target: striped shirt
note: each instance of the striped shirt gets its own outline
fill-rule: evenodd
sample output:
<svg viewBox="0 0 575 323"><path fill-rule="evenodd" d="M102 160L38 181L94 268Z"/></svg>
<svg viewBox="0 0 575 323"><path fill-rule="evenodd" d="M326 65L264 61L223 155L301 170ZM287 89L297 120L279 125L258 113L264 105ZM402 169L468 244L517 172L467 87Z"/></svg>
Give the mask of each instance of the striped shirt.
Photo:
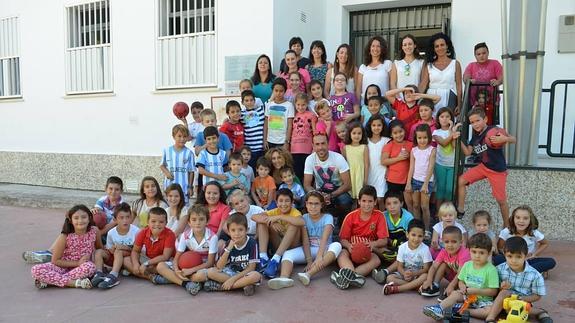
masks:
<svg viewBox="0 0 575 323"><path fill-rule="evenodd" d="M499 276L501 282L508 281L512 287L509 289L520 296L526 296L535 294L541 296L546 295L546 291L543 276L535 269L525 262L525 269L521 272L517 273L512 270L507 263L503 263L497 266L497 269Z"/></svg>
<svg viewBox="0 0 575 323"><path fill-rule="evenodd" d="M214 153L209 152L206 148L200 151L196 164L196 167L201 167L210 172L216 174L224 174L224 166L226 163L226 153L223 149L218 149L218 152ZM213 180L218 181L217 179L205 176L203 181L204 185L209 182Z"/></svg>
<svg viewBox="0 0 575 323"><path fill-rule="evenodd" d="M195 171L194 153L188 148L184 147L178 151L173 145L164 149L162 159L161 165L165 166L173 176L173 180L171 180L166 177L164 180L164 190L170 185L176 183L180 185L186 197L186 203L187 201L187 194L189 177L189 173Z"/></svg>
<svg viewBox="0 0 575 323"><path fill-rule="evenodd" d="M265 109L263 105L256 105L256 107L251 110L243 109L241 113L241 121L244 126L244 136L245 138L244 143L254 152L258 152L263 151L263 130L265 118Z"/></svg>

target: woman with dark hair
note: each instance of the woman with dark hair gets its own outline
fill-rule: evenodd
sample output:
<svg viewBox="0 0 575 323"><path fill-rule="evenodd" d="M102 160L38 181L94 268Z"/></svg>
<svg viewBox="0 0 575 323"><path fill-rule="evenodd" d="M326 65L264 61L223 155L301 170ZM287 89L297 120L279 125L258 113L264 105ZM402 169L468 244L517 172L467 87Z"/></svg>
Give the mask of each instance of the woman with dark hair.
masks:
<svg viewBox="0 0 575 323"><path fill-rule="evenodd" d="M353 50L349 44L341 44L336 51L333 67L328 69L325 80L324 91L325 98L328 98L335 93L334 82L334 76L340 72L344 73L347 79L347 83L346 88L347 92L355 94L357 98L359 98L357 85L358 70L355 64L355 61L353 55Z"/></svg>
<svg viewBox="0 0 575 323"><path fill-rule="evenodd" d="M438 95L442 98L435 104L434 117L438 109L445 107L450 107L457 116L460 110L462 97L462 76L461 65L455 58L455 52L451 41L448 36L443 33L437 33L430 38L429 45L426 55L426 68L423 68L419 88L421 92Z"/></svg>
<svg viewBox="0 0 575 323"><path fill-rule="evenodd" d="M304 68L311 63L309 58L302 56L302 54L304 47L303 40L299 36L295 36L290 39L288 46L289 49L295 52L296 56L296 60L298 68ZM280 71L284 70L286 66L285 58L283 58L280 63Z"/></svg>
<svg viewBox="0 0 575 323"><path fill-rule="evenodd" d="M271 96L272 90L272 82L276 77L272 71L272 67L270 58L267 55L263 54L257 58L255 69L251 79L253 83L253 91L256 97L261 99L264 103L268 101Z"/></svg>
<svg viewBox="0 0 575 323"><path fill-rule="evenodd" d="M392 68L392 63L389 59L387 43L381 36L373 36L364 48L364 55L363 64L359 67L358 83L357 87L361 90L358 95L358 100L360 94L365 92L367 88L370 84L378 85L382 93L389 91L389 74Z"/></svg>
<svg viewBox="0 0 575 323"><path fill-rule="evenodd" d="M420 81L421 73L423 65L423 61L420 57L418 48L415 37L409 33L401 39L401 47L399 51L399 59L394 61L390 75L390 89L403 88L411 84L418 85Z"/></svg>
<svg viewBox="0 0 575 323"><path fill-rule="evenodd" d="M324 87L327 70L332 67L332 64L326 61L326 52L324 44L321 40L316 40L312 42L310 47L309 58L311 62L306 66L312 80L317 80L321 82L322 87Z"/></svg>
<svg viewBox="0 0 575 323"><path fill-rule="evenodd" d="M284 58L286 63L284 69L280 71L279 76L280 77L286 80L288 84L290 81L289 77L291 73L295 72L299 72L300 76L301 76L299 88L301 92L307 93L307 85L310 83L311 79L309 72L304 68L298 67L297 58L296 52L290 49L285 52Z"/></svg>

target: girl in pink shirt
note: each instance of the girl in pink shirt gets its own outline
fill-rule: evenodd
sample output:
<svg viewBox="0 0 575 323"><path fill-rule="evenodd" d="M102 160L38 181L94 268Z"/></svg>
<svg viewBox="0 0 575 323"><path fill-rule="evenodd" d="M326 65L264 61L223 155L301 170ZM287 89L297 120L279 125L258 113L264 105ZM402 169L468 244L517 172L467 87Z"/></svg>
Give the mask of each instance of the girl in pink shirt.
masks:
<svg viewBox="0 0 575 323"><path fill-rule="evenodd" d="M308 96L304 93L300 93L294 98L296 111L293 121L292 132L290 142L290 151L293 157L294 163L294 170L297 177L303 180L303 173L306 157L312 153L312 138L316 128L317 118L314 113L308 110Z"/></svg>
<svg viewBox="0 0 575 323"><path fill-rule="evenodd" d="M408 140L414 143L415 130L419 125L423 124L427 124L430 128L432 133L436 128L436 123L433 117L433 113L434 105L432 100L426 99L422 99L419 104L419 110L418 119L419 119L416 123L412 125L408 133ZM430 144L432 144L435 148L436 143L430 140Z"/></svg>

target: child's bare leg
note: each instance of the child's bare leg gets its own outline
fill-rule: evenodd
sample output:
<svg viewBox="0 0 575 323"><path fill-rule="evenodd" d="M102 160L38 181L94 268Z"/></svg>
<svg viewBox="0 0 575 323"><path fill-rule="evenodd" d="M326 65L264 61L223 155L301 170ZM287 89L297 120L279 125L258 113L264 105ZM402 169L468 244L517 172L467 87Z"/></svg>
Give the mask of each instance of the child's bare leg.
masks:
<svg viewBox="0 0 575 323"><path fill-rule="evenodd" d="M124 261L124 251L120 250L115 250L114 255L114 259L112 268L112 272L117 273L119 273L122 268Z"/></svg>
<svg viewBox="0 0 575 323"><path fill-rule="evenodd" d="M183 283L183 280L179 277L176 274L165 262L160 262L157 266L157 272L165 278L169 280L171 282L175 284L180 285Z"/></svg>
<svg viewBox="0 0 575 323"><path fill-rule="evenodd" d="M389 274L390 274L397 271L398 269L398 262L396 261L394 261L391 265L386 268L386 269L388 273Z"/></svg>
<svg viewBox="0 0 575 323"><path fill-rule="evenodd" d="M283 260L281 263L280 277L284 278L288 278L290 277L293 270L293 264L292 262L287 260Z"/></svg>
<svg viewBox="0 0 575 323"><path fill-rule="evenodd" d="M130 273L132 270L132 264L131 257L129 256L125 256L127 257L123 257L123 267L129 271Z"/></svg>
<svg viewBox="0 0 575 323"><path fill-rule="evenodd" d="M504 229L509 227L509 206L507 200L502 200L504 201L497 201L497 202L499 206L502 217Z"/></svg>
<svg viewBox="0 0 575 323"><path fill-rule="evenodd" d="M468 184L468 181L463 178L463 176L460 176L458 180L458 199L457 208L458 212L464 212L465 210L466 185Z"/></svg>
<svg viewBox="0 0 575 323"><path fill-rule="evenodd" d="M442 301L440 302L440 306L444 309L450 308L455 304L459 302L463 302L464 300L463 294L458 290L457 290L452 293L446 298Z"/></svg>
<svg viewBox="0 0 575 323"><path fill-rule="evenodd" d="M288 225L286 232L281 240L281 241L275 252L278 256L282 256L285 251L289 248L295 248L301 245L301 228L292 225Z"/></svg>
<svg viewBox="0 0 575 323"><path fill-rule="evenodd" d="M335 254L330 251L326 251L323 256L323 260L320 264L316 266L312 266L307 272L307 274L311 277L332 263L336 260Z"/></svg>
<svg viewBox="0 0 575 323"><path fill-rule="evenodd" d="M406 208L409 209L407 210L413 213L413 208L412 193L408 192L403 192L405 204L406 204Z"/></svg>
<svg viewBox="0 0 575 323"><path fill-rule="evenodd" d="M377 255L373 253L371 253L371 259L367 262L362 264L357 267L356 266L355 272L361 275L366 276L370 274L374 268L377 268L381 263L381 261Z"/></svg>
<svg viewBox="0 0 575 323"><path fill-rule="evenodd" d="M485 321L492 320L496 320L503 308L503 300L508 297L512 295L512 294L513 293L508 290L501 290L497 296L494 300L489 312L485 319L487 320Z"/></svg>
<svg viewBox="0 0 575 323"><path fill-rule="evenodd" d="M429 230L431 229L430 224L430 209L429 205L430 201L430 195L421 192L420 197L422 214L423 222L424 222L425 230Z"/></svg>
<svg viewBox="0 0 575 323"><path fill-rule="evenodd" d="M201 269L199 270L191 276L191 281L196 282L204 282L208 280L208 271L209 269L205 268L207 269Z"/></svg>
<svg viewBox="0 0 575 323"><path fill-rule="evenodd" d="M108 252L105 251L107 250L99 249L97 250L96 251L94 257L94 263L97 271L103 272L103 269L104 260L107 260L109 256Z"/></svg>
<svg viewBox="0 0 575 323"><path fill-rule="evenodd" d="M469 312L472 317L479 319L485 319L488 315L490 312L490 310L491 306L484 306L486 307L473 309L471 308L470 307Z"/></svg>
<svg viewBox="0 0 575 323"><path fill-rule="evenodd" d="M209 279L216 281L220 283L223 283L230 278L230 276L214 267L213 267L209 269L208 270L208 275L207 275Z"/></svg>
<svg viewBox="0 0 575 323"><path fill-rule="evenodd" d="M446 263L442 263L437 269L433 278L433 282L439 284L445 275L447 269L447 265Z"/></svg>
<svg viewBox="0 0 575 323"><path fill-rule="evenodd" d="M347 268L355 271L355 265L354 267L352 260L351 262L351 257L349 252L347 249L343 249L339 256L337 258L337 262L339 267L342 268Z"/></svg>
<svg viewBox="0 0 575 323"><path fill-rule="evenodd" d="M377 202L378 200L378 209L383 212L386 210L385 207L384 199L382 197L378 197Z"/></svg>
<svg viewBox="0 0 575 323"><path fill-rule="evenodd" d="M401 279L395 275L392 275L388 276L388 282L394 282L395 285L398 285L398 290L399 292L403 292L411 290L415 290L419 288L427 278L427 273L425 273L409 282Z"/></svg>
<svg viewBox="0 0 575 323"><path fill-rule="evenodd" d="M267 253L269 241L269 232L270 228L265 224L259 223L257 225L257 231L259 247L259 251L262 253Z"/></svg>
<svg viewBox="0 0 575 323"><path fill-rule="evenodd" d="M247 274L239 279L233 284L232 289L237 289L242 288L246 286L251 285L258 283L261 279L261 275L260 273L256 271L252 271Z"/></svg>
<svg viewBox="0 0 575 323"><path fill-rule="evenodd" d="M421 207L420 192L417 191L412 193L412 204L413 214L415 218L421 220Z"/></svg>

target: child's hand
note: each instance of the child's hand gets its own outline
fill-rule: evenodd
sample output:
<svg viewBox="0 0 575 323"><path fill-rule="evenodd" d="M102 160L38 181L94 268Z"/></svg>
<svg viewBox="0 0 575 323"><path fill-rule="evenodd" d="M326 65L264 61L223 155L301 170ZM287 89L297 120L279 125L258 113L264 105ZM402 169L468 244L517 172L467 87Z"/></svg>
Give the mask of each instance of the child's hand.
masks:
<svg viewBox="0 0 575 323"><path fill-rule="evenodd" d="M231 238L228 244L227 249L231 251L232 250L233 250L235 246L235 243Z"/></svg>
<svg viewBox="0 0 575 323"><path fill-rule="evenodd" d="M467 295L467 288L468 287L464 286L459 290L462 294L463 295Z"/></svg>
<svg viewBox="0 0 575 323"><path fill-rule="evenodd" d="M222 289L226 291L231 290L231 287L232 289L234 282L235 284L235 279L232 277L225 281L222 285Z"/></svg>
<svg viewBox="0 0 575 323"><path fill-rule="evenodd" d="M422 291L430 287L431 286L431 282L430 284L427 280L420 286L419 291L419 293L422 293Z"/></svg>
<svg viewBox="0 0 575 323"><path fill-rule="evenodd" d="M438 240L432 240L431 243L431 248L437 250L439 250L440 249Z"/></svg>
<svg viewBox="0 0 575 323"><path fill-rule="evenodd" d="M180 270L176 270L175 273L178 278L184 281L189 281L189 280L186 276L184 272L185 271L178 269Z"/></svg>
<svg viewBox="0 0 575 323"><path fill-rule="evenodd" d="M283 231L283 226L279 223L275 222L271 224L272 229L277 232L278 232L278 233Z"/></svg>
<svg viewBox="0 0 575 323"><path fill-rule="evenodd" d="M172 173L168 173L166 176L166 178L170 180L174 180L174 177Z"/></svg>
<svg viewBox="0 0 575 323"><path fill-rule="evenodd" d="M182 121L184 125L186 125L187 127L188 123L186 117L182 117L184 118L178 118L178 120Z"/></svg>
<svg viewBox="0 0 575 323"><path fill-rule="evenodd" d="M491 86L495 86L499 85L496 83L498 83L496 79L492 79L490 80L490 84Z"/></svg>
<svg viewBox="0 0 575 323"><path fill-rule="evenodd" d="M405 160L409 158L409 153L405 150L401 150L401 151L397 158L399 158L399 160Z"/></svg>
<svg viewBox="0 0 575 323"><path fill-rule="evenodd" d="M511 285L509 281L503 281L500 285L500 289L505 290L507 290L511 288Z"/></svg>
<svg viewBox="0 0 575 323"><path fill-rule="evenodd" d="M410 270L406 270L408 271L405 271L403 276L405 281L409 282L413 280L414 276L413 277L413 272Z"/></svg>
<svg viewBox="0 0 575 323"><path fill-rule="evenodd" d="M420 192L424 194L428 194L429 193L428 188L428 183L424 182L424 183L420 191Z"/></svg>
<svg viewBox="0 0 575 323"><path fill-rule="evenodd" d="M492 144L497 144L495 145L506 143L507 141L507 137L503 135L494 135L496 136L492 136L489 138Z"/></svg>
<svg viewBox="0 0 575 323"><path fill-rule="evenodd" d="M141 264L138 269L138 273L141 275L145 275L147 267L148 266L146 266L143 264Z"/></svg>
<svg viewBox="0 0 575 323"><path fill-rule="evenodd" d="M286 143L288 142L284 143L283 148L285 151L289 152L290 150L290 143Z"/></svg>
<svg viewBox="0 0 575 323"><path fill-rule="evenodd" d="M78 261L79 265L80 265L90 260L91 259L91 255L85 255L81 257Z"/></svg>
<svg viewBox="0 0 575 323"><path fill-rule="evenodd" d="M412 189L411 184L409 183L407 183L405 187L404 191L409 193L413 192Z"/></svg>
<svg viewBox="0 0 575 323"><path fill-rule="evenodd" d="M185 278L180 278L183 280L189 280L191 279L187 278L197 272L196 271L196 270L192 268L187 268L189 269L184 269L180 271L182 275Z"/></svg>
<svg viewBox="0 0 575 323"><path fill-rule="evenodd" d="M224 174L217 174L216 177L216 179L223 181L225 181L227 178L228 177Z"/></svg>

